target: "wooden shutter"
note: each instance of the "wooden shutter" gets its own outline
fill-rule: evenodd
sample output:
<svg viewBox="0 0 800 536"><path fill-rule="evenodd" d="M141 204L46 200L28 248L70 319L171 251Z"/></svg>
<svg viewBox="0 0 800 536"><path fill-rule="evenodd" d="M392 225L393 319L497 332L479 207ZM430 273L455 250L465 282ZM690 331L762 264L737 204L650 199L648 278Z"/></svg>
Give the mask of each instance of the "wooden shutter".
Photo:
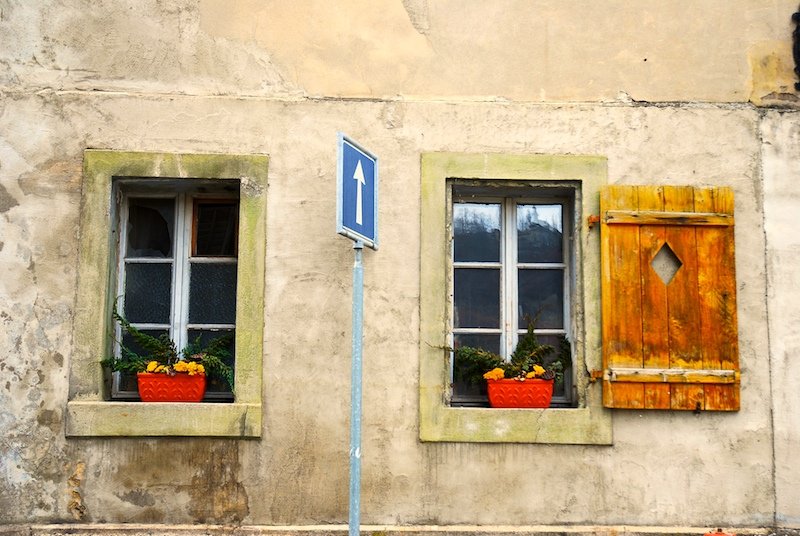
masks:
<svg viewBox="0 0 800 536"><path fill-rule="evenodd" d="M601 194L603 385L604 406L613 408L734 411L739 409L739 380L736 291L734 264L734 211L733 192L728 188L703 189L690 187L610 186ZM665 257L675 256L681 265L666 284L654 266L654 260L663 247Z"/></svg>

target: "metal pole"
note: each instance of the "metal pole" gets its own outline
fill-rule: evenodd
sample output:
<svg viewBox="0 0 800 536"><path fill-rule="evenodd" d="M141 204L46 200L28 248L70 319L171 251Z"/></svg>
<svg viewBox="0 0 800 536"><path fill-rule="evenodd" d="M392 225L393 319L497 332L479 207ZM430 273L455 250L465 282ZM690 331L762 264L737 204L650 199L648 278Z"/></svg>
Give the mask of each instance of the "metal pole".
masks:
<svg viewBox="0 0 800 536"><path fill-rule="evenodd" d="M352 340L351 387L351 408L350 475L349 516L349 536L358 536L360 529L360 493L361 453L362 374L363 283L363 275L362 256L363 244L360 240L354 243L355 260L353 270Z"/></svg>

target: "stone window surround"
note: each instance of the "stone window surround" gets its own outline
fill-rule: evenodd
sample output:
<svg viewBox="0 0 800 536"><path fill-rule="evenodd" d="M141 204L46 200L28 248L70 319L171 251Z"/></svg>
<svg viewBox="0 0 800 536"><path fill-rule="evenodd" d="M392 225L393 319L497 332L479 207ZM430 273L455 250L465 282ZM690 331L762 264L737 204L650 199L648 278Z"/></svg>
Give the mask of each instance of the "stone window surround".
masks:
<svg viewBox="0 0 800 536"><path fill-rule="evenodd" d="M599 228L589 229L587 216L599 213L599 192L607 182L607 159L599 156L547 155L522 155L483 153L424 153L421 158L420 344L420 440L435 442L497 442L612 445L612 413L602 407L601 383L591 383L587 371L601 368L600 315L600 279ZM541 181L552 184L580 181L580 189L576 192L575 225L576 245L574 314L583 330L574 333L575 359L577 372L578 408L518 409L466 408L448 406L448 361L443 354L449 330L449 244L448 203L450 199L448 179L483 179L495 181Z"/></svg>
<svg viewBox="0 0 800 536"><path fill-rule="evenodd" d="M65 433L68 437L147 436L207 436L245 438L262 436L262 386L266 229L266 188L269 156L262 155L193 154L85 150L81 201L78 279ZM110 312L114 297L115 255L112 227L113 177L142 177L146 178L240 180L239 259L237 280L235 403L150 403L109 401L100 360L110 352Z"/></svg>

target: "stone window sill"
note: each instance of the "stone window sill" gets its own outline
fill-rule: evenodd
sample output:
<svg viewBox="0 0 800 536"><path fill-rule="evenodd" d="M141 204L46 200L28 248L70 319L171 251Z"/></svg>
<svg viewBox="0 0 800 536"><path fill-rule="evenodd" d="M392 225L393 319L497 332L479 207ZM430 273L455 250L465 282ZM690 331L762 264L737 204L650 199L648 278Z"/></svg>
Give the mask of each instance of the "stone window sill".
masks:
<svg viewBox="0 0 800 536"><path fill-rule="evenodd" d="M66 437L165 436L191 436L245 438L256 438L261 436L261 404L231 403L227 404L201 403L156 403L89 401L70 401L67 405Z"/></svg>
<svg viewBox="0 0 800 536"><path fill-rule="evenodd" d="M612 425L609 412L599 408L496 409L490 408L452 408L431 402L431 407L424 408L420 434L421 441L441 442L530 443L562 444L612 445Z"/></svg>

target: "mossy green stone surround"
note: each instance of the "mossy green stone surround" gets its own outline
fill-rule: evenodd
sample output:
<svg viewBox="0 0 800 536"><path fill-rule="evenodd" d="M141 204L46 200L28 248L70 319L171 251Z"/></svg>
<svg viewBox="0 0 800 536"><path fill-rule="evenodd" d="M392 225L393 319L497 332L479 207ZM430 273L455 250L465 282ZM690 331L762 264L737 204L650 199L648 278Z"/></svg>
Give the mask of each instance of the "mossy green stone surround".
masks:
<svg viewBox="0 0 800 536"><path fill-rule="evenodd" d="M599 212L599 191L607 181L607 160L597 156L428 153L421 157L421 181L420 396L420 437L422 441L461 442L501 442L609 445L612 441L611 411L602 408L601 384L591 384L587 371L601 368L600 319L600 285L599 228L589 229L586 217ZM446 346L449 327L449 250L451 230L448 218L448 179L491 179L493 183L500 181L542 181L554 185L568 181L581 183L576 195L575 235L576 239L575 287L572 308L575 331L573 335L577 374L578 407L566 409L511 409L461 408L449 406L449 354L441 348Z"/></svg>
<svg viewBox="0 0 800 536"><path fill-rule="evenodd" d="M262 377L266 228L266 197L268 157L264 155L179 154L87 150L84 155L84 169L80 220L79 267L66 429L67 436L191 436L260 437L262 425ZM99 361L111 352L110 320L116 265L112 214L113 196L112 181L113 177L145 177L149 178L240 180L239 248L237 281L235 403L213 404L110 402L104 390L104 377Z"/></svg>

